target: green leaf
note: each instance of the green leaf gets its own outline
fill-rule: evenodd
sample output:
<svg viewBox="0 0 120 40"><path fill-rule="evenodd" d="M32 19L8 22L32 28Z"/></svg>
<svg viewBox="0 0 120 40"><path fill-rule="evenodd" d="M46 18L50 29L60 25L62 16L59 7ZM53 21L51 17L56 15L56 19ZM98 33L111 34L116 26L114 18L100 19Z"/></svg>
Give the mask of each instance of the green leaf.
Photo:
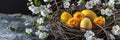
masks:
<svg viewBox="0 0 120 40"><path fill-rule="evenodd" d="M35 22L35 27L39 27L41 25L37 22Z"/></svg>
<svg viewBox="0 0 120 40"><path fill-rule="evenodd" d="M34 0L35 7L36 6L40 6L41 4L42 3L38 0Z"/></svg>
<svg viewBox="0 0 120 40"><path fill-rule="evenodd" d="M16 29L11 26L9 26L8 29L14 31Z"/></svg>
<svg viewBox="0 0 120 40"><path fill-rule="evenodd" d="M108 1L108 0L104 0L106 4Z"/></svg>
<svg viewBox="0 0 120 40"><path fill-rule="evenodd" d="M46 17L44 17L44 21L45 21L49 18Z"/></svg>
<svg viewBox="0 0 120 40"><path fill-rule="evenodd" d="M84 4L87 2L85 0L81 0L81 3Z"/></svg>
<svg viewBox="0 0 120 40"><path fill-rule="evenodd" d="M119 1L118 0L114 0L115 3Z"/></svg>
<svg viewBox="0 0 120 40"><path fill-rule="evenodd" d="M31 36L31 34L24 32L23 33L25 34Z"/></svg>
<svg viewBox="0 0 120 40"><path fill-rule="evenodd" d="M31 4L32 3L27 3L27 6L30 6Z"/></svg>
<svg viewBox="0 0 120 40"><path fill-rule="evenodd" d="M38 13L38 16L41 17L42 16L41 13Z"/></svg>
<svg viewBox="0 0 120 40"><path fill-rule="evenodd" d="M109 10L110 9L114 8L112 6L108 6Z"/></svg>
<svg viewBox="0 0 120 40"><path fill-rule="evenodd" d="M120 21L120 17L117 17L116 20L119 21Z"/></svg>
<svg viewBox="0 0 120 40"><path fill-rule="evenodd" d="M110 17L108 16L106 16L107 21Z"/></svg>

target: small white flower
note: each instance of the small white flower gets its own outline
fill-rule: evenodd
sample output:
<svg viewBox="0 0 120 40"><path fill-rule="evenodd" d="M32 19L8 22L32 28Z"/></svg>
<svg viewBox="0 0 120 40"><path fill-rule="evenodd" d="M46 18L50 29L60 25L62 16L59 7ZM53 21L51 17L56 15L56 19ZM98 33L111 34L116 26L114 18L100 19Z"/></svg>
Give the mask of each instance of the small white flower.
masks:
<svg viewBox="0 0 120 40"><path fill-rule="evenodd" d="M39 34L39 38L42 39L47 38L49 34L45 32L42 32Z"/></svg>
<svg viewBox="0 0 120 40"><path fill-rule="evenodd" d="M114 25L116 26L113 26L111 32L115 35L119 35L120 27L118 25Z"/></svg>
<svg viewBox="0 0 120 40"><path fill-rule="evenodd" d="M102 2L99 0L92 0L88 2L85 4L85 7L88 9L94 8L92 7L96 5L98 4L98 5Z"/></svg>
<svg viewBox="0 0 120 40"><path fill-rule="evenodd" d="M30 23L25 23L25 26L30 25Z"/></svg>
<svg viewBox="0 0 120 40"><path fill-rule="evenodd" d="M39 36L40 33L42 33L38 30L38 31L34 33L36 34L34 35Z"/></svg>
<svg viewBox="0 0 120 40"><path fill-rule="evenodd" d="M79 0L77 3L79 4L76 5L81 5L81 1L83 0Z"/></svg>
<svg viewBox="0 0 120 40"><path fill-rule="evenodd" d="M96 40L105 40L101 38L100 38L96 38Z"/></svg>
<svg viewBox="0 0 120 40"><path fill-rule="evenodd" d="M106 10L105 8L105 12L107 16L111 16L113 13L111 9L107 8Z"/></svg>
<svg viewBox="0 0 120 40"><path fill-rule="evenodd" d="M110 32L109 36L111 39L115 40L115 38Z"/></svg>
<svg viewBox="0 0 120 40"><path fill-rule="evenodd" d="M44 0L44 2L48 2L50 0Z"/></svg>
<svg viewBox="0 0 120 40"><path fill-rule="evenodd" d="M103 40L105 39L94 37L93 37L89 39L85 39L88 40Z"/></svg>
<svg viewBox="0 0 120 40"><path fill-rule="evenodd" d="M101 1L99 0L91 0L94 1L94 5L99 4L101 4Z"/></svg>
<svg viewBox="0 0 120 40"><path fill-rule="evenodd" d="M38 20L37 18L37 23L42 24L40 23L44 23L44 19L43 18L39 18Z"/></svg>
<svg viewBox="0 0 120 40"><path fill-rule="evenodd" d="M33 2L31 2L29 3L33 5Z"/></svg>
<svg viewBox="0 0 120 40"><path fill-rule="evenodd" d="M48 31L48 29L44 26L39 26L38 28L39 30Z"/></svg>
<svg viewBox="0 0 120 40"><path fill-rule="evenodd" d="M101 14L104 15L111 16L113 13L111 9L107 8L105 9L101 9Z"/></svg>
<svg viewBox="0 0 120 40"><path fill-rule="evenodd" d="M42 4L40 8L42 9L40 11L42 16L46 17L49 13L52 13L52 11L45 6L43 5Z"/></svg>
<svg viewBox="0 0 120 40"><path fill-rule="evenodd" d="M93 8L94 4L94 1L90 1L86 3L85 6L88 10L89 9Z"/></svg>
<svg viewBox="0 0 120 40"><path fill-rule="evenodd" d="M40 8L33 5L32 5L28 7L29 9L30 10L34 13L36 14L40 12Z"/></svg>
<svg viewBox="0 0 120 40"><path fill-rule="evenodd" d="M91 39L94 35L95 36L94 32L90 31L92 30L87 30L85 34L83 35L87 38L85 39L87 40Z"/></svg>
<svg viewBox="0 0 120 40"><path fill-rule="evenodd" d="M50 8L52 6L49 4L48 3L47 8Z"/></svg>
<svg viewBox="0 0 120 40"><path fill-rule="evenodd" d="M25 31L26 33L30 34L33 30L30 28L26 28Z"/></svg>
<svg viewBox="0 0 120 40"><path fill-rule="evenodd" d="M63 2L64 8L69 8L70 4L68 1L65 1Z"/></svg>
<svg viewBox="0 0 120 40"><path fill-rule="evenodd" d="M32 2L32 0L27 0L30 2Z"/></svg>
<svg viewBox="0 0 120 40"><path fill-rule="evenodd" d="M114 7L115 2L113 1L115 0L109 0L108 3L108 5Z"/></svg>
<svg viewBox="0 0 120 40"><path fill-rule="evenodd" d="M52 2L54 0L44 0L44 2L50 2L48 1Z"/></svg>
<svg viewBox="0 0 120 40"><path fill-rule="evenodd" d="M41 15L45 17L46 15L47 17L47 13L45 13L42 9L41 11Z"/></svg>
<svg viewBox="0 0 120 40"><path fill-rule="evenodd" d="M101 9L101 14L104 15L105 15L105 10L103 9Z"/></svg>
<svg viewBox="0 0 120 40"><path fill-rule="evenodd" d="M115 4L120 4L120 0L117 0L119 1Z"/></svg>

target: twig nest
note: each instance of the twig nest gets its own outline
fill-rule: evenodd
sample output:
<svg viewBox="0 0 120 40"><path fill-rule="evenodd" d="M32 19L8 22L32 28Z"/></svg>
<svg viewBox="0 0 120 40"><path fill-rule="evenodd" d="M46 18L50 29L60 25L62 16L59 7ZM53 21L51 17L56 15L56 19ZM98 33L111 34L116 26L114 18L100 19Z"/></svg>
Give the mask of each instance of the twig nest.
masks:
<svg viewBox="0 0 120 40"><path fill-rule="evenodd" d="M85 17L84 14L83 14L80 12L75 12L73 16L73 17L78 19L80 21Z"/></svg>
<svg viewBox="0 0 120 40"><path fill-rule="evenodd" d="M61 14L60 20L61 18L61 21L65 23L66 22L71 18L72 18L72 15L69 13L65 11Z"/></svg>
<svg viewBox="0 0 120 40"><path fill-rule="evenodd" d="M105 25L105 18L101 16L97 17L96 17L93 22L95 24L101 25L101 26Z"/></svg>
<svg viewBox="0 0 120 40"><path fill-rule="evenodd" d="M65 23L71 28L73 28L79 26L80 22L77 18L71 18L68 20L69 21Z"/></svg>
<svg viewBox="0 0 120 40"><path fill-rule="evenodd" d="M89 18L86 18L82 19L82 20L80 24L80 27L81 31L85 31L87 29L92 29L92 23Z"/></svg>
<svg viewBox="0 0 120 40"><path fill-rule="evenodd" d="M90 18L91 21L93 21L97 16L95 12L91 10L86 9L81 12L87 17Z"/></svg>

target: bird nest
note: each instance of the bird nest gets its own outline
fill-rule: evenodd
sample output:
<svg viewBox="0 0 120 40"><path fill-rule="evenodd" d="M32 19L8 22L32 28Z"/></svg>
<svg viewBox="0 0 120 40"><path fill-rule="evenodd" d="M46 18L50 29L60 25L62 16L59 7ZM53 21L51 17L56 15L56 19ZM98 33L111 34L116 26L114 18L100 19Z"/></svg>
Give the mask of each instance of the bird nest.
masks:
<svg viewBox="0 0 120 40"><path fill-rule="evenodd" d="M71 5L68 9L64 9L63 6L63 2L59 1L55 1L52 6L51 8L53 11L53 13L49 15L51 15L51 17L48 22L48 23L50 27L50 31L54 38L56 40L60 39L65 40L85 40L84 33L86 33L79 30L81 29L72 29L68 27L67 28L67 24L66 26L62 21L61 23L60 16L63 11L66 11L70 13L71 14L77 11L82 11L80 10L86 9L84 5L81 5L77 6ZM116 17L119 17L120 16L119 11L120 13L120 9L113 10L114 12L115 13L111 16L109 16L111 17L106 20L106 24L103 26L105 27L103 27L99 25L96 25L99 27L97 28L90 29L95 33L96 37L103 38L106 40L110 40L111 39L108 34L111 30L113 25L120 24L120 21L118 21L117 22ZM96 13L100 12L97 10L100 10L101 7L99 6L95 6L95 7L90 10L92 10L96 12ZM76 5L77 2L75 1L70 2L73 3ZM115 8L120 8L116 6L119 6L120 6L120 5L115 6L117 7Z"/></svg>

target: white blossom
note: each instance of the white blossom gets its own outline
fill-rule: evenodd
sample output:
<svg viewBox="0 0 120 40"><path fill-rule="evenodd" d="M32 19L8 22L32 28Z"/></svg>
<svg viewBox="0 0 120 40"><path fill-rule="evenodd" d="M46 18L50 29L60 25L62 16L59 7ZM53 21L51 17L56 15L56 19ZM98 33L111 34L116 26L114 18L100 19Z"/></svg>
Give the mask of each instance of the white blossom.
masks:
<svg viewBox="0 0 120 40"><path fill-rule="evenodd" d="M54 0L44 0L44 2L52 2Z"/></svg>
<svg viewBox="0 0 120 40"><path fill-rule="evenodd" d="M87 40L105 40L101 38L93 37L95 36L94 32L90 31L92 30L87 30L85 34L84 35L86 39Z"/></svg>
<svg viewBox="0 0 120 40"><path fill-rule="evenodd" d="M50 0L44 0L44 2L48 2Z"/></svg>
<svg viewBox="0 0 120 40"><path fill-rule="evenodd" d="M104 15L105 15L105 10L103 9L101 9L101 14Z"/></svg>
<svg viewBox="0 0 120 40"><path fill-rule="evenodd" d="M28 7L30 11L31 10L34 14L38 14L40 12L40 8L33 5L32 5Z"/></svg>
<svg viewBox="0 0 120 40"><path fill-rule="evenodd" d="M32 2L32 0L27 0L30 2Z"/></svg>
<svg viewBox="0 0 120 40"><path fill-rule="evenodd" d="M119 35L120 31L120 27L118 25L114 25L116 26L113 26L111 32L115 35Z"/></svg>
<svg viewBox="0 0 120 40"><path fill-rule="evenodd" d="M109 0L108 3L109 6L114 7L115 2L113 1L115 0Z"/></svg>
<svg viewBox="0 0 120 40"><path fill-rule="evenodd" d="M115 4L120 4L120 0L117 0L119 1Z"/></svg>
<svg viewBox="0 0 120 40"><path fill-rule="evenodd" d="M52 6L49 4L48 3L47 8L50 8Z"/></svg>
<svg viewBox="0 0 120 40"><path fill-rule="evenodd" d="M34 35L39 36L40 33L42 33L38 30L38 31L34 33L36 34Z"/></svg>
<svg viewBox="0 0 120 40"><path fill-rule="evenodd" d="M42 16L46 17L49 13L52 13L52 11L45 6L42 6L41 4L41 11L40 11Z"/></svg>
<svg viewBox="0 0 120 40"><path fill-rule="evenodd" d="M113 13L111 9L107 8L106 10L105 8L105 12L107 16L111 16Z"/></svg>
<svg viewBox="0 0 120 40"><path fill-rule="evenodd" d="M42 24L40 23L44 23L44 19L43 18L39 18L38 20L37 18L37 23Z"/></svg>
<svg viewBox="0 0 120 40"><path fill-rule="evenodd" d="M101 1L99 0L91 0L94 1L94 5L101 4Z"/></svg>
<svg viewBox="0 0 120 40"><path fill-rule="evenodd" d="M38 28L39 30L48 31L48 29L44 26L39 26Z"/></svg>
<svg viewBox="0 0 120 40"><path fill-rule="evenodd" d="M99 0L92 0L88 2L85 4L85 7L88 9L94 8L92 7L94 6L101 3L101 1Z"/></svg>
<svg viewBox="0 0 120 40"><path fill-rule="evenodd" d="M81 1L83 0L79 0L77 3L79 4L76 5L81 5Z"/></svg>
<svg viewBox="0 0 120 40"><path fill-rule="evenodd" d="M115 40L115 38L110 32L109 37L113 40Z"/></svg>
<svg viewBox="0 0 120 40"><path fill-rule="evenodd" d="M89 9L93 8L94 4L94 1L90 1L86 3L85 6L88 10Z"/></svg>
<svg viewBox="0 0 120 40"><path fill-rule="evenodd" d="M94 37L93 37L89 40L103 40L105 39Z"/></svg>
<svg viewBox="0 0 120 40"><path fill-rule="evenodd" d="M39 38L42 39L47 38L49 34L45 32L42 32L39 34Z"/></svg>
<svg viewBox="0 0 120 40"><path fill-rule="evenodd" d="M33 30L30 28L26 28L25 31L26 33L30 34Z"/></svg>
<svg viewBox="0 0 120 40"><path fill-rule="evenodd" d="M111 9L107 8L105 9L101 9L101 14L104 15L110 16L114 14L113 13Z"/></svg>
<svg viewBox="0 0 120 40"><path fill-rule="evenodd" d="M63 1L64 8L69 8L70 4L68 1Z"/></svg>
<svg viewBox="0 0 120 40"><path fill-rule="evenodd" d="M87 40L91 39L94 35L95 36L94 32L90 31L92 30L87 30L85 34L84 35L86 39Z"/></svg>

